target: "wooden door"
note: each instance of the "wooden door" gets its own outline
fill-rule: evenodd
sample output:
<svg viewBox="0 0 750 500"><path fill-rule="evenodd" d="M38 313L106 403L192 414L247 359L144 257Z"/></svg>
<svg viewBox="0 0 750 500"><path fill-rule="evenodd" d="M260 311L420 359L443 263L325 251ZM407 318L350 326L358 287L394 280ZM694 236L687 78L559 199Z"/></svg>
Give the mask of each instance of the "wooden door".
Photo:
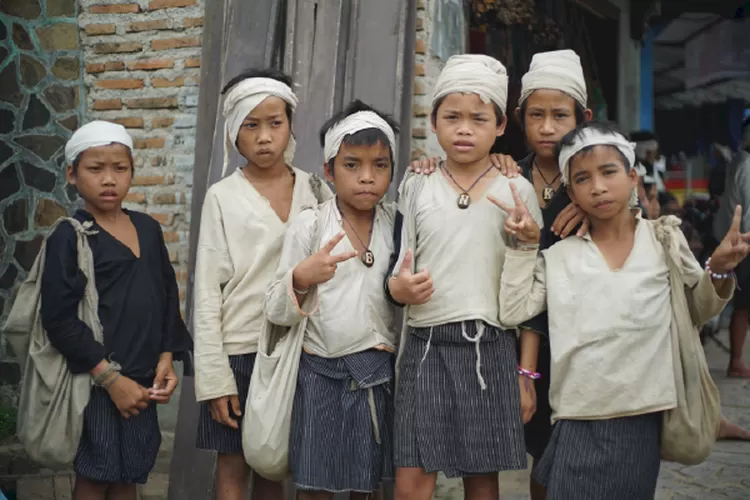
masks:
<svg viewBox="0 0 750 500"><path fill-rule="evenodd" d="M410 125L416 7L413 0L210 0L206 5L203 39L201 80L191 213L189 268L186 307L188 322L192 328L193 275L202 204L208 187L221 178L224 148L221 90L226 82L246 68L273 66L282 69L293 77L300 102L293 126L298 145L294 165L312 172L322 172L322 154L318 139L318 130L331 113L356 97L382 111L392 114L400 122L403 133L399 138L397 161L400 168L390 192L393 196L410 155ZM183 382L170 477L169 500L204 500L213 498L214 455L195 449L195 442L199 408L195 401L193 374L187 369ZM227 171L232 171L238 160L230 154L234 161Z"/></svg>

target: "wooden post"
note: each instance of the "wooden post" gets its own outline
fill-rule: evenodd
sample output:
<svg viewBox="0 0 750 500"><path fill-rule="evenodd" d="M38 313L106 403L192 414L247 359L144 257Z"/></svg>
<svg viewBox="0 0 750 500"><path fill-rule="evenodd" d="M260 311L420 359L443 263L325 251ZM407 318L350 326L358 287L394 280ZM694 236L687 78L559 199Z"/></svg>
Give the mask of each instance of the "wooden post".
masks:
<svg viewBox="0 0 750 500"><path fill-rule="evenodd" d="M410 157L410 128L416 8L415 0L212 0L207 2L203 38L201 77L191 214L189 266L186 313L192 326L193 279L196 249L202 205L208 186L220 179L224 153L224 122L221 112L220 90L226 82L246 68L277 66L292 76L300 102L293 125L298 145L294 165L311 173L322 171L322 154L318 139L318 130L331 113L353 98L359 98L380 110L393 115L400 122L402 130L398 143L398 171L390 191L393 196ZM169 500L204 500L213 498L214 456L195 448L199 406L195 403L193 376L186 375L183 381L170 476ZM239 164L239 159L230 154L229 173Z"/></svg>

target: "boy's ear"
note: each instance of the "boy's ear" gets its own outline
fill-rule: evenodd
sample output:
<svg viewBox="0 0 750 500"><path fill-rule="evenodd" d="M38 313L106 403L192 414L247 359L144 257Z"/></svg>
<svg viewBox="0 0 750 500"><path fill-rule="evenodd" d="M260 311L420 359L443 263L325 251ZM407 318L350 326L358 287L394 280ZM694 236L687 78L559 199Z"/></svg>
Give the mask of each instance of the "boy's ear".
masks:
<svg viewBox="0 0 750 500"><path fill-rule="evenodd" d="M638 186L640 179L640 178L635 168L631 167L628 172L628 175L630 179L631 187L632 188L634 188Z"/></svg>
<svg viewBox="0 0 750 500"><path fill-rule="evenodd" d="M591 121L593 118L593 111L590 109L588 108L584 110L584 113L585 121Z"/></svg>
<svg viewBox="0 0 750 500"><path fill-rule="evenodd" d="M516 118L519 124L523 123L521 112L521 108L520 107L516 107L514 111L515 118Z"/></svg>
<svg viewBox="0 0 750 500"><path fill-rule="evenodd" d="M74 185L76 184L76 177L75 172L73 166L69 165L66 169L66 179L69 184Z"/></svg>
<svg viewBox="0 0 750 500"><path fill-rule="evenodd" d="M436 126L436 120L432 118L432 115L430 118L431 128L432 132L436 134L437 133Z"/></svg>
<svg viewBox="0 0 750 500"><path fill-rule="evenodd" d="M507 115L504 114L501 123L498 124L496 130L496 136L499 137L503 135L507 125L508 119Z"/></svg>
<svg viewBox="0 0 750 500"><path fill-rule="evenodd" d="M333 172L330 166L330 165L335 159L334 160L327 162L324 163L324 173L325 177L328 182L333 182L334 180Z"/></svg>

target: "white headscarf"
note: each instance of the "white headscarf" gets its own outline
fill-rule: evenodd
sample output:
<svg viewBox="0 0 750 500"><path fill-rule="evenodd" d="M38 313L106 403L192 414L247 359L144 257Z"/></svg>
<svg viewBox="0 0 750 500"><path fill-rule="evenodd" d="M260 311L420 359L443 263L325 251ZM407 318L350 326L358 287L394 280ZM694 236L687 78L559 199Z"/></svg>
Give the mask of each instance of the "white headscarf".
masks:
<svg viewBox="0 0 750 500"><path fill-rule="evenodd" d="M473 93L479 95L483 102L487 103L493 101L505 114L507 104L508 80L506 68L497 60L489 56L478 54L465 54L450 57L439 76L435 85L432 101L433 107L440 98L452 93Z"/></svg>
<svg viewBox="0 0 750 500"><path fill-rule="evenodd" d="M569 95L578 103L586 109L587 103L587 93L586 84L579 56L571 49L538 53L533 56L529 70L522 78L522 88L519 102L519 106L527 99L533 91L540 89L549 89L558 90Z"/></svg>
<svg viewBox="0 0 750 500"><path fill-rule="evenodd" d="M131 137L127 132L124 126L106 121L97 120L87 123L76 130L66 144L65 149L65 155L67 164L72 165L78 156L88 149L96 147L105 146L115 143L122 144L132 151L133 147L133 141Z"/></svg>
<svg viewBox="0 0 750 500"><path fill-rule="evenodd" d="M569 185L569 176L570 162L573 157L582 150L590 146L604 145L616 147L627 159L631 167L636 168L635 159L634 144L630 142L620 133L605 133L589 128L585 128L578 133L572 146L562 146L559 158L559 166L561 173L562 182Z"/></svg>
<svg viewBox="0 0 750 500"><path fill-rule="evenodd" d="M382 118L372 111L361 111L348 116L333 126L326 132L324 140L324 161L327 162L337 156L343 139L347 136L363 130L373 128L381 130L386 136L389 142L392 154L395 154L395 133L389 124Z"/></svg>
<svg viewBox="0 0 750 500"><path fill-rule="evenodd" d="M296 108L298 101L291 88L282 82L271 78L249 78L234 85L224 98L223 115L225 119L225 151L222 172L222 178L228 168L230 147L236 150L236 142L240 128L246 117L262 102L267 98L273 96L281 99L288 103L293 113ZM290 139L284 154L285 161L290 164L293 159L296 143L292 135Z"/></svg>

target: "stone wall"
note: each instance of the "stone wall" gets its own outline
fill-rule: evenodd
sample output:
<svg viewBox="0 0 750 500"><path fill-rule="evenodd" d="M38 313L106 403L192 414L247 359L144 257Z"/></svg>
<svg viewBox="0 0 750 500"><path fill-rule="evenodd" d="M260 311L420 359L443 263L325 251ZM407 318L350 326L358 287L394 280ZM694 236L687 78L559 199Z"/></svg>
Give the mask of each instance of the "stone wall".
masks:
<svg viewBox="0 0 750 500"><path fill-rule="evenodd" d="M205 0L141 0L125 3L108 0L79 0L81 11L78 19L85 63L87 118L111 120L123 124L135 139L135 180L127 200L129 208L147 212L161 223L183 297L187 274L188 238L198 96L199 92L201 41Z"/></svg>
<svg viewBox="0 0 750 500"><path fill-rule="evenodd" d="M73 205L77 194L68 188L64 176L64 143L84 117L82 61L76 22L77 6L75 0L1 0L0 5L0 215L0 325L6 317L15 287L25 276L36 256L46 228ZM14 378L0 372L0 378Z"/></svg>

